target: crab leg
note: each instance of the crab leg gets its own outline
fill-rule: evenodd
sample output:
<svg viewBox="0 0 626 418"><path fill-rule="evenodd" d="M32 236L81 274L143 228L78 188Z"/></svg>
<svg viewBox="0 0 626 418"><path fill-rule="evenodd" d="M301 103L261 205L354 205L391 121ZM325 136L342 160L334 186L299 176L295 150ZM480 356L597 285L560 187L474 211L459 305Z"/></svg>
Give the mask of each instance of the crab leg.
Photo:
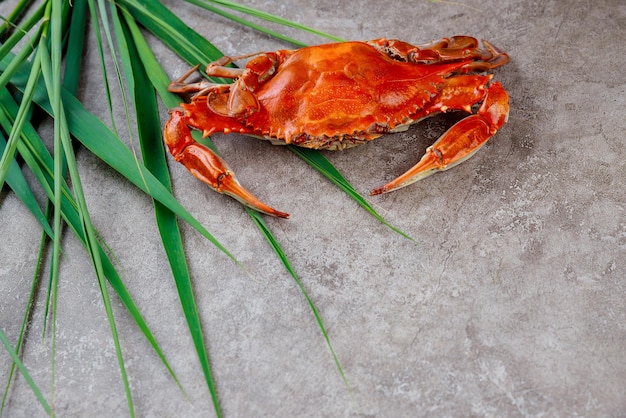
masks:
<svg viewBox="0 0 626 418"><path fill-rule="evenodd" d="M393 58L401 61L427 64L451 62L470 59L474 62L465 68L463 72L476 71L484 71L504 65L509 59L508 55L486 41L482 40L487 50L479 49L479 43L475 38L467 36L456 36L451 38L445 38L425 44L414 45L398 40L377 39L367 42L371 45Z"/></svg>
<svg viewBox="0 0 626 418"><path fill-rule="evenodd" d="M371 191L370 195L376 195L399 189L431 175L438 171L443 171L453 167L468 159L490 139L504 124L508 117L508 95L501 85L496 82L490 86L486 96L477 113L469 116L456 123L431 146L426 151L420 162L399 177L387 184Z"/></svg>
<svg viewBox="0 0 626 418"><path fill-rule="evenodd" d="M229 91L231 85L225 84L213 83L206 80L202 80L194 83L186 82L186 79L190 77L195 71L197 71L200 65L198 64L189 70L179 78L169 83L167 91L179 94L185 94L194 93L193 97L205 95L210 92L215 93L224 93Z"/></svg>
<svg viewBox="0 0 626 418"><path fill-rule="evenodd" d="M164 140L175 160L181 163L197 178L204 182L216 191L231 196L243 204L263 213L282 218L289 218L288 214L271 208L260 201L239 183L234 174L225 161L211 150L193 140L188 127L180 110L172 110L170 119L166 124L164 131Z"/></svg>

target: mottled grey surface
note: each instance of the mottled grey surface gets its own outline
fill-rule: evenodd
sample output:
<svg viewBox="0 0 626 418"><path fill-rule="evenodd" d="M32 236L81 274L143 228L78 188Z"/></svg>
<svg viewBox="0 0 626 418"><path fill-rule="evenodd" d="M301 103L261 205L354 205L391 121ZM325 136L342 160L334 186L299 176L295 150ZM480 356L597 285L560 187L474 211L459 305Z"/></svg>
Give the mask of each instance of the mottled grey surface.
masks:
<svg viewBox="0 0 626 418"><path fill-rule="evenodd" d="M472 159L454 169L388 195L367 199L388 221L416 239L415 244L385 227L286 149L238 136L216 137L217 146L247 186L268 203L291 214L290 220L266 219L316 304L352 391L346 389L304 297L239 204L204 187L177 164L171 163L176 197L247 267L242 271L186 224L181 226L219 396L225 416L482 416L617 417L626 415L626 154L625 143L626 75L626 4L621 1L472 1L466 2L382 1L340 2L327 0L286 2L249 0L244 3L347 39L397 38L416 43L461 33L487 39L511 54L511 63L494 72L511 94L510 122ZM138 416L213 416L211 401L181 310L173 280L156 230L151 200L82 148L77 157L95 225L117 257L123 278L182 383L188 398L181 393L118 300L112 301ZM64 239L59 294L55 408L59 416L124 416L128 411L98 286L84 251L69 232ZM0 326L15 343L35 264L40 228L6 188L0 195ZM326 155L363 195L406 170L451 122L437 117L400 135L388 136L360 148ZM168 0L184 20L228 55L290 47L187 4ZM44 295L41 291L31 322L23 360L49 400L50 396L50 336L41 339ZM86 57L88 69L80 95L90 110L107 119L96 50L92 47ZM43 412L22 377L12 382L5 416L41 416ZM173 78L189 67L156 42L155 53ZM0 348L0 382L6 382L10 357ZM324 42L318 37L285 30L307 43Z"/></svg>

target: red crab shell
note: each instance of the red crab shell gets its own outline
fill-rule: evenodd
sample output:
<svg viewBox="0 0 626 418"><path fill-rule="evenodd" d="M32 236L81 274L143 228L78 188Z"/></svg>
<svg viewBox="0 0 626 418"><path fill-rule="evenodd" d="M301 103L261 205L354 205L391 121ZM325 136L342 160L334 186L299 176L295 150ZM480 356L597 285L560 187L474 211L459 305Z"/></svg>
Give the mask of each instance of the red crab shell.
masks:
<svg viewBox="0 0 626 418"><path fill-rule="evenodd" d="M205 136L220 132L236 132L268 139L276 143L289 144L318 149L344 149L376 138L385 133L405 130L409 125L434 113L455 110L470 112L472 105L482 103L478 112L461 121L447 133L446 150L435 148L429 150L440 161L436 170L446 169L468 158L505 123L508 112L508 96L499 83L489 85L492 75L475 74L503 65L509 57L486 42L487 50L479 49L476 39L468 37L455 37L416 47L401 41L381 39L367 42L350 42L322 45L294 50L284 50L259 54L250 60L244 69L224 67L234 59L226 57L206 68L209 75L234 78L236 82L229 86L207 83L183 83L184 78L171 84L170 89L177 92L197 92L190 103L181 104L185 114L173 114L171 124L175 124L177 132L169 134L166 126L165 139L176 159L192 141L179 124L184 124L203 131ZM375 195L404 186L422 177L413 174L409 181L393 182L374 191Z"/></svg>

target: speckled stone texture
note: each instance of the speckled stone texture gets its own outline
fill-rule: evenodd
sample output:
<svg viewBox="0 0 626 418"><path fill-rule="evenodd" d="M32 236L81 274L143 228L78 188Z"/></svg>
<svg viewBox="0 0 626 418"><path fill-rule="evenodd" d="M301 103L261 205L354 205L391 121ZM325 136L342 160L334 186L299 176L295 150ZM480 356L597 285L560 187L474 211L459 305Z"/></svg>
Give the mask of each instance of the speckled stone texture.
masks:
<svg viewBox="0 0 626 418"><path fill-rule="evenodd" d="M402 416L615 417L626 416L626 116L626 54L626 4L621 1L366 1L354 2L245 0L246 4L347 39L399 38L416 44L460 33L487 39L510 54L512 62L494 72L511 96L510 120L477 155L460 166L390 194L367 199L382 216L416 240L411 242L381 224L287 149L235 135L214 137L218 147L246 186L271 205L292 215L289 220L266 219L317 306L351 389L346 389L305 298L239 204L206 188L170 159L176 198L246 266L242 270L183 222L181 227L221 406L226 416L398 417ZM155 225L151 200L84 149L78 149L78 163L95 225L116 256L121 274L187 393L182 394L117 298L112 301L137 413L149 417L213 417L213 409ZM64 240L59 292L55 408L59 416L125 416L127 408L109 328L94 274L82 247L68 231ZM15 343L35 264L40 228L6 187L0 194L0 326ZM455 119L438 116L400 134L387 136L359 148L325 155L363 195L405 171ZM184 21L229 55L291 47L186 3L167 0ZM41 338L45 294L39 292L23 357L36 382L50 398L50 337ZM80 97L91 111L108 121L96 48L89 48ZM11 384L5 417L38 416L45 414L21 376ZM173 79L189 67L150 36L156 55ZM11 359L0 348L0 382L6 382ZM325 40L287 28L284 32L312 45ZM52 136L48 125L40 127L43 135Z"/></svg>

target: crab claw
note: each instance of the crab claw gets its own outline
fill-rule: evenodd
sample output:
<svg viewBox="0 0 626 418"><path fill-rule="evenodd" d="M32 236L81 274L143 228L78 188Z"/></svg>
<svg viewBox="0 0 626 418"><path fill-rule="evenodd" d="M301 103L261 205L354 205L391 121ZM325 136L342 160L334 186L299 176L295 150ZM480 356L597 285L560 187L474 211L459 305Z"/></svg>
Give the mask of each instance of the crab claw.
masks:
<svg viewBox="0 0 626 418"><path fill-rule="evenodd" d="M472 156L503 126L508 117L508 95L501 85L496 82L489 89L477 114L470 115L456 123L431 146L427 148L426 153L416 165L394 180L387 184L371 191L369 195L376 195L388 192L404 187L429 176L438 171L443 171L458 165Z"/></svg>
<svg viewBox="0 0 626 418"><path fill-rule="evenodd" d="M253 209L266 214L282 218L288 218L289 214L278 211L263 203L240 184L226 162L211 150L193 140L181 110L172 110L170 119L166 124L164 130L164 140L175 160L181 163L196 177L218 192L231 196L245 205Z"/></svg>

